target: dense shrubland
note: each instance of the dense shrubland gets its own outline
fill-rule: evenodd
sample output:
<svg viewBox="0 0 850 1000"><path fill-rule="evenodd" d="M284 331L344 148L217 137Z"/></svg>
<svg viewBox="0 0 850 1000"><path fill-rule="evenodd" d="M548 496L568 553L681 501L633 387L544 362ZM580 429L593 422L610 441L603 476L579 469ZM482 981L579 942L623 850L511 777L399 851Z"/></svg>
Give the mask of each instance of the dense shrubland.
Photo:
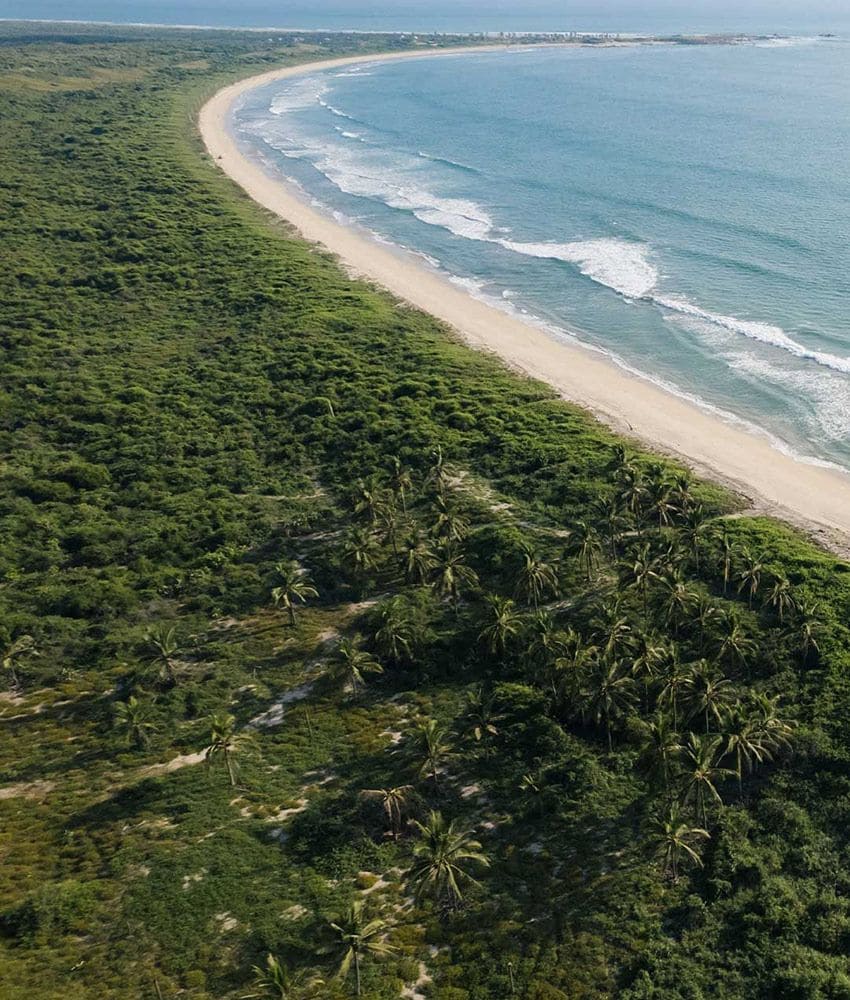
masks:
<svg viewBox="0 0 850 1000"><path fill-rule="evenodd" d="M224 78L313 52L388 46L388 40L266 38L260 35L3 27L0 39L0 113L7 126L0 154L3 239L0 408L0 653L5 691L0 702L0 994L4 997L345 997L528 998L850 998L848 690L848 567L676 465L639 452L539 386L460 346L432 321L351 280L246 203L205 160L189 126L191 109Z"/></svg>

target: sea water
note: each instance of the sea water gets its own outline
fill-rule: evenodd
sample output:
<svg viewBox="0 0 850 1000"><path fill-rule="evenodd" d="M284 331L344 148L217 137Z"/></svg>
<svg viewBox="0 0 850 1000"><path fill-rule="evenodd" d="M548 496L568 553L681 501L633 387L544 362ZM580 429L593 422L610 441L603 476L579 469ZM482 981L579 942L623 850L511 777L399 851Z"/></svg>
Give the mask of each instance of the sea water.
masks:
<svg viewBox="0 0 850 1000"><path fill-rule="evenodd" d="M608 354L619 363L730 418L760 428L798 456L850 466L850 41L814 37L727 46L584 47L484 53L353 66L284 80L244 95L234 113L233 127L242 146L276 175L298 183L304 196L343 222L411 251L468 291L547 329L553 337L569 337Z"/></svg>
<svg viewBox="0 0 850 1000"><path fill-rule="evenodd" d="M0 18L70 19L234 27L271 27L332 30L444 32L585 31L661 33L738 32L814 33L850 31L850 9L846 0L238 0L25 0L0 0Z"/></svg>

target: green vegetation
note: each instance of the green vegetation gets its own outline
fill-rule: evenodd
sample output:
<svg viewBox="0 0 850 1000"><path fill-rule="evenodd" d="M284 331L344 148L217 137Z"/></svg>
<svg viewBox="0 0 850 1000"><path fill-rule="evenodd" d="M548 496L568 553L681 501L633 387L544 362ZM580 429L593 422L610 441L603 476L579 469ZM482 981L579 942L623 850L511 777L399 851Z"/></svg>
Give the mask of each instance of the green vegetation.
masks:
<svg viewBox="0 0 850 1000"><path fill-rule="evenodd" d="M191 121L203 98L227 79L316 54L415 45L415 40L199 32L11 25L0 27L0 198L3 218L0 533L0 995L5 1000L287 997L468 1000L850 998L850 691L849 568L776 522L747 515L732 496L624 443L543 387L458 344L434 321L349 278L246 200L203 155Z"/></svg>

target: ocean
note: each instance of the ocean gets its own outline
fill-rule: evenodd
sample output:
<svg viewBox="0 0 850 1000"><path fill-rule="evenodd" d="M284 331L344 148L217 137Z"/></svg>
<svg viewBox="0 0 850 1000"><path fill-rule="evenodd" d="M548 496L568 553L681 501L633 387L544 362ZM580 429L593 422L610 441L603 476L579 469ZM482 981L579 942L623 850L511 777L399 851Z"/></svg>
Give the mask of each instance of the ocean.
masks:
<svg viewBox="0 0 850 1000"><path fill-rule="evenodd" d="M233 128L242 146L275 174L292 180L321 209L411 253L473 294L546 328L552 336L575 339L636 372L727 417L762 430L800 458L850 466L850 41L804 37L786 41L728 46L635 46L511 51L364 65L292 78L245 94L234 115Z"/></svg>
<svg viewBox="0 0 850 1000"><path fill-rule="evenodd" d="M850 6L846 0L243 0L237 4L234 0L26 0L0 0L0 18L63 19L234 27L274 27L329 30L448 32L511 31L591 31L657 33L767 32L798 34L850 31Z"/></svg>

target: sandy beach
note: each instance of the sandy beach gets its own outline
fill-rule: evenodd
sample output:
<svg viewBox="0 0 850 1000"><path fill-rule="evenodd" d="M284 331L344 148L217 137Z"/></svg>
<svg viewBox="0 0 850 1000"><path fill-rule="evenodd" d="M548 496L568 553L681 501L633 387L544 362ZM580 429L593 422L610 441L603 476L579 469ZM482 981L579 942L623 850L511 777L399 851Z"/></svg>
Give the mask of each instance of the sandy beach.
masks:
<svg viewBox="0 0 850 1000"><path fill-rule="evenodd" d="M349 271L384 287L395 295L450 325L472 346L495 353L511 367L553 386L564 398L585 407L611 427L661 452L684 460L697 472L720 481L746 496L758 510L779 516L815 535L824 544L846 553L850 544L850 474L800 461L779 450L768 438L725 420L623 369L591 350L555 339L546 332L466 294L446 278L377 243L366 234L340 225L308 205L285 182L274 178L240 152L228 129L230 107L242 93L265 83L334 66L410 58L449 58L470 50L364 56L305 64L254 76L223 88L203 106L199 116L199 128L208 152L227 175L260 205L290 223L304 238L336 254Z"/></svg>

